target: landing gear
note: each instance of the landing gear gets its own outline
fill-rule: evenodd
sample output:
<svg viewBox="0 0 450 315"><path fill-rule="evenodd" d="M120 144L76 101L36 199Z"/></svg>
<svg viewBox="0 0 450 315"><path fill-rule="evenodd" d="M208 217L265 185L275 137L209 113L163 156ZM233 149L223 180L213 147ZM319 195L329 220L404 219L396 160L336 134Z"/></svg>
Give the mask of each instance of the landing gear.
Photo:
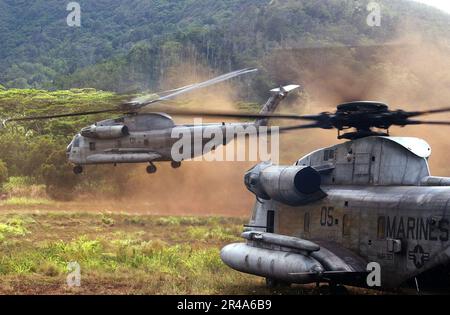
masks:
<svg viewBox="0 0 450 315"><path fill-rule="evenodd" d="M289 283L281 281L271 278L266 278L266 284L267 288L273 289L278 288L288 288L292 285Z"/></svg>
<svg viewBox="0 0 450 315"><path fill-rule="evenodd" d="M83 169L82 166L77 165L77 167L76 165L73 169L74 174L79 175L83 173Z"/></svg>
<svg viewBox="0 0 450 315"><path fill-rule="evenodd" d="M181 162L172 161L171 163L171 167L174 169L176 169L181 167Z"/></svg>
<svg viewBox="0 0 450 315"><path fill-rule="evenodd" d="M326 285L321 285L318 287L319 293L319 294L324 295L348 295L349 293L346 287L342 285L338 284L330 283Z"/></svg>
<svg viewBox="0 0 450 315"><path fill-rule="evenodd" d="M152 163L150 163L150 164L147 168L146 170L148 174L153 174L157 172L157 170L156 166Z"/></svg>
<svg viewBox="0 0 450 315"><path fill-rule="evenodd" d="M329 287L331 295L348 295L349 293L346 287L342 285L338 284L330 283Z"/></svg>

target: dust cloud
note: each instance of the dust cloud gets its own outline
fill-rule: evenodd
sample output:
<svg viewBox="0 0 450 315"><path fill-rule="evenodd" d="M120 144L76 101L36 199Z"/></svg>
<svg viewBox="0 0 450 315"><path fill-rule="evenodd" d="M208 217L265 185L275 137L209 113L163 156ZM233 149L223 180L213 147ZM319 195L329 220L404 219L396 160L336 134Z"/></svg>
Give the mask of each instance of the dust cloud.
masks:
<svg viewBox="0 0 450 315"><path fill-rule="evenodd" d="M450 47L445 43L425 39L416 30L399 29L397 39L382 45L292 50L278 50L261 61L274 82L298 83L303 86L304 93L293 101L281 104L279 111L310 114L334 110L337 104L349 101L364 100L382 101L388 103L392 109L419 110L450 106ZM170 213L247 216L255 197L245 189L242 175L256 162L187 162L179 169L173 170L168 163L158 163L159 171L154 175L145 174L145 165L129 166L132 170L131 178L124 194L127 198L128 207L145 205L159 213ZM391 128L391 135L420 137L429 142L434 151L430 161L432 173L437 176L450 176L450 168L447 161L447 152L450 152L449 127L425 126L413 126L402 128ZM333 145L340 142L336 137L336 131L316 130L304 130L281 136L281 162L290 164L302 156L321 147ZM207 110L226 110L235 109L236 89L233 84L221 84L220 86L198 91L189 97L188 107ZM211 78L211 70L195 64L185 64L166 72L164 86L171 88ZM433 120L449 119L448 113L423 118ZM177 123L192 122L192 119L175 118Z"/></svg>
<svg viewBox="0 0 450 315"><path fill-rule="evenodd" d="M131 166L132 172L125 194L129 196L127 203L135 204L136 211L145 211L149 209L160 214L212 215L248 216L254 200L253 195L247 191L243 181L244 173L257 162L223 162L187 161L178 169L172 169L169 162L156 163L159 171L153 175L148 175L145 171L145 165ZM239 85L253 78L251 74L246 78L241 78L225 83L199 90L182 97L172 104L163 106L164 108L175 109L179 108L199 111L225 111L236 110L237 94ZM169 69L164 75L163 88L169 89L207 80L222 73L214 72L210 69L194 62L181 64ZM193 118L174 116L174 121L178 124L193 124ZM204 118L203 123L222 123L220 119ZM226 146L242 145L233 142Z"/></svg>
<svg viewBox="0 0 450 315"><path fill-rule="evenodd" d="M450 46L443 41L435 41L424 38L417 30L407 28L403 25L398 31L397 39L381 45L308 49L279 51L267 58L264 63L270 73L275 73L275 79L292 81L303 85L306 96L295 103L289 110L303 114L313 114L325 111L334 111L337 105L344 102L363 100L381 101L389 104L391 109L422 110L450 107ZM423 138L433 147L433 153L430 162L432 174L438 176L450 176L450 170L446 156L450 149L450 142L447 135L450 131L450 127L421 125L402 128L394 126L390 131L392 136L407 136ZM315 149L339 143L335 131L315 130L303 130L284 137L282 143L284 162L289 162ZM424 120L450 120L450 114L445 114L420 117Z"/></svg>

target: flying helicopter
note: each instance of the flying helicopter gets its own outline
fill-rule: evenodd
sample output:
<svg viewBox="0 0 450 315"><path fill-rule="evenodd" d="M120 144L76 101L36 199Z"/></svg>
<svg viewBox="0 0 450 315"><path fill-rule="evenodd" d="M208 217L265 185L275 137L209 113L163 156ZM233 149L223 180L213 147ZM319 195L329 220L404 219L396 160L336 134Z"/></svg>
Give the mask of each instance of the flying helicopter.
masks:
<svg viewBox="0 0 450 315"><path fill-rule="evenodd" d="M151 97L140 97L112 108L101 110L41 116L10 118L3 121L3 125L14 122L19 122L52 119L109 113L122 113L122 117L100 121L82 129L73 139L67 147L67 158L74 166L73 170L75 174L82 174L84 165L105 164L136 163L150 163L146 170L150 174L156 173L157 169L154 162L170 161L173 168L181 167L181 161L173 159L171 152L173 145L180 139L172 136L174 129L183 128L193 135L199 133L203 135L207 129L214 130L220 127L224 136L238 127L245 128L249 126L262 126L267 124L267 119L258 119L252 123L222 123L195 125L177 125L167 113L153 112L144 112L145 109L157 103L168 101L177 96L213 85L247 74L254 73L257 69L248 68L228 73L206 81L159 93L157 98ZM272 113L289 93L300 86L291 85L271 90L271 95L266 104L262 107L261 114ZM235 138L225 137L215 146L225 145ZM208 152L192 150L191 158ZM205 137L201 140L204 145L212 139Z"/></svg>
<svg viewBox="0 0 450 315"><path fill-rule="evenodd" d="M305 121L310 123L280 128L285 131L315 128L338 130L338 138L347 141L330 147L319 149L299 159L292 165L274 165L270 162L260 163L246 173L244 179L245 186L256 198L250 221L245 227L242 236L245 242L227 245L221 251L221 258L226 265L238 271L266 278L267 285L271 287L290 284L327 283L326 287L336 293L346 292L345 285L361 287L373 287L368 279L374 263L380 267L379 283L374 285L376 289L392 289L411 282L419 291L421 284L443 284L445 288L450 288L450 177L435 177L430 174L428 162L431 155L431 149L427 142L421 139L408 137L393 137L388 134L391 126L428 125L450 126L450 121L424 121L416 118L424 115L450 112L450 108L421 111L390 110L385 103L359 101L339 105L334 113L327 112L315 115L223 113L206 113L207 116L261 119L282 119Z"/></svg>

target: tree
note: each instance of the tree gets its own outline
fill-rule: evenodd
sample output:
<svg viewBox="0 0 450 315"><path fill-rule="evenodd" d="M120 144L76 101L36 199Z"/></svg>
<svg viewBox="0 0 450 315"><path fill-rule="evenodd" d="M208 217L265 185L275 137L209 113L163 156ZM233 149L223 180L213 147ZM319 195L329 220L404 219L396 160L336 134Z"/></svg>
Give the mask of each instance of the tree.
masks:
<svg viewBox="0 0 450 315"><path fill-rule="evenodd" d="M75 186L77 185L77 177L72 171L72 169L66 158L64 151L56 151L51 153L42 168L42 174L46 187L48 195L52 198L58 200L69 200L73 198Z"/></svg>
<svg viewBox="0 0 450 315"><path fill-rule="evenodd" d="M8 171L6 163L4 163L1 159L0 161L0 187L7 181L8 177Z"/></svg>

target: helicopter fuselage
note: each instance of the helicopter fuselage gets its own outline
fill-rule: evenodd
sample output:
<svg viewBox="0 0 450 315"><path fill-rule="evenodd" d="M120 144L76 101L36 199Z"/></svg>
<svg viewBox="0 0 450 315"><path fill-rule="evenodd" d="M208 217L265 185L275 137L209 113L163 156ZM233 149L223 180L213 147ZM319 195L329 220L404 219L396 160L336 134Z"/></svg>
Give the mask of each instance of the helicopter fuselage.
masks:
<svg viewBox="0 0 450 315"><path fill-rule="evenodd" d="M425 141L413 138L369 137L348 142L314 152L301 159L293 166L282 168L262 164L249 171L246 176L246 186L258 196L252 215L243 235L247 243L229 245L222 250L222 258L226 264L237 270L285 283L307 283L324 281L368 287L369 264L375 263L380 266L382 288L397 287L409 280L427 275L434 269L444 270L435 280L447 281L445 286L450 287L450 189L450 178L434 177L430 175L428 164L431 149ZM304 189L301 182L304 178L313 181L313 176L306 177L304 171L307 167L316 170L321 179L320 192L314 199L297 191ZM316 245L316 249L305 248L302 241L309 241ZM289 176L297 169L297 176Z"/></svg>
<svg viewBox="0 0 450 315"><path fill-rule="evenodd" d="M137 114L99 122L92 126L84 128L80 134L76 135L67 149L68 160L75 165L74 171L79 174L82 170L81 166L87 165L104 164L139 163L149 163L153 165L153 162L170 161L175 168L180 166L181 161L174 159L172 152L174 145L187 133L192 143L190 153L183 155L191 159L209 152L204 151L205 144L215 141L214 149L235 139L234 130L245 130L250 126L254 126L254 123L218 123L195 125L176 125L170 116L160 113L150 113L148 114ZM149 173L156 171L155 167L148 169ZM198 141L199 150L195 150L196 145ZM222 135L217 137L218 132Z"/></svg>

